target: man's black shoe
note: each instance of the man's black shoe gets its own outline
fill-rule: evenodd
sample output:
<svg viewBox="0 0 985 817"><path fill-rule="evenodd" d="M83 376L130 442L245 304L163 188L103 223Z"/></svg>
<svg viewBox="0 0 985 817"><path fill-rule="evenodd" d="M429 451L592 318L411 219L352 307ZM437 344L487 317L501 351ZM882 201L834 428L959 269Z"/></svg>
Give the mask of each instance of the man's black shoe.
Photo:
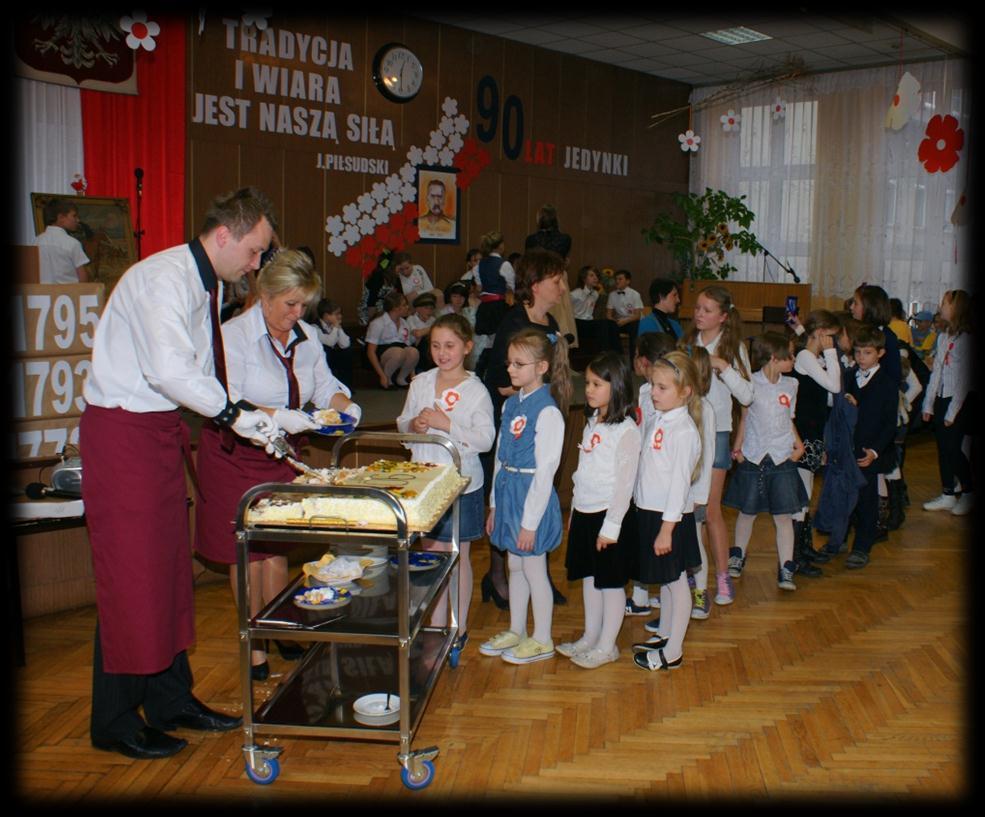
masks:
<svg viewBox="0 0 985 817"><path fill-rule="evenodd" d="M155 726L165 732L180 728L204 731L222 732L236 729L242 725L242 717L234 716L212 710L196 699L191 699L181 710L164 723Z"/></svg>
<svg viewBox="0 0 985 817"><path fill-rule="evenodd" d="M94 748L105 751L114 751L131 758L138 759L153 759L169 757L177 753L187 745L187 740L173 737L155 728L145 725L132 737L111 742L92 742Z"/></svg>

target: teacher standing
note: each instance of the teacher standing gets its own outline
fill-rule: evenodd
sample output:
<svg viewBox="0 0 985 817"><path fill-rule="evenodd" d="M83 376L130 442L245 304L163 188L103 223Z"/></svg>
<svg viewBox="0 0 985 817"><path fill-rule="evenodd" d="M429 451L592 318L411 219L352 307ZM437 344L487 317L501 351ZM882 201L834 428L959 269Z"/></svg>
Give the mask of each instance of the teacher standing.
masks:
<svg viewBox="0 0 985 817"><path fill-rule="evenodd" d="M320 292L321 282L310 258L301 251L283 250L275 254L257 276L258 299L254 305L222 326L230 394L250 402L275 420L296 450L305 440L301 435L322 425L299 409L310 403L317 409L332 408L360 419L362 409L350 400L351 392L330 372L316 328L299 318ZM234 597L238 602L238 577L235 514L243 493L264 482L291 482L296 476L291 466L240 439L231 436L215 423L206 423L200 433L197 461L200 503L196 513L195 550L209 561L230 565L230 582ZM252 617L288 584L287 556L251 552L249 568L249 610ZM269 677L269 664L264 650L252 651L252 678L261 682ZM282 657L293 661L302 655L298 647L276 642Z"/></svg>
<svg viewBox="0 0 985 817"><path fill-rule="evenodd" d="M525 250L539 248L554 252L563 259L564 271L562 278L562 294L558 302L551 310L551 314L557 321L561 331L568 340L572 347L577 346L577 330L567 277L567 271L572 243L571 236L560 231L556 207L550 204L545 204L540 207L537 217L537 231L527 236L525 240Z"/></svg>
<svg viewBox="0 0 985 817"><path fill-rule="evenodd" d="M178 729L227 731L241 726L241 718L211 710L192 695L192 675L186 651L194 640L194 599L184 464L190 461L189 432L178 411L184 406L255 444L267 447L278 432L277 424L264 412L236 405L227 394L219 319L223 284L231 284L258 267L261 254L270 245L276 226L269 198L254 188L245 188L214 200L197 239L158 253L130 267L112 291L95 333L91 367L83 392L87 404L80 422L80 447L85 456L82 489L93 562L97 604L90 736L93 747L140 759L167 757L181 750L188 742L166 733Z"/></svg>

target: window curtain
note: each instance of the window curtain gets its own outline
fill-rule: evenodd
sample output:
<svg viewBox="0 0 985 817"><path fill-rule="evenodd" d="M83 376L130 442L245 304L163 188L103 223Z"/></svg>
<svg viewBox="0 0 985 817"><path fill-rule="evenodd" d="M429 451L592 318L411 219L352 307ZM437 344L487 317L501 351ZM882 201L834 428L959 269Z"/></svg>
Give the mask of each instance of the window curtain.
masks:
<svg viewBox="0 0 985 817"><path fill-rule="evenodd" d="M910 65L813 75L763 89L694 111L694 129L703 139L692 161L690 189L698 193L708 187L747 197L746 203L757 216L751 228L764 246L812 286L815 305L840 306L862 281L878 284L912 310L936 307L944 291L958 287L970 289L967 224L952 224L952 214L970 179L970 75L964 61L937 61ZM965 135L957 164L947 172L929 173L916 157L930 120L936 114L955 116ZM885 118L904 69L920 82L921 90L908 122L898 131L885 127ZM791 281L789 276L772 258L733 255L737 280ZM740 131L724 132L720 118L730 108L741 115ZM695 89L691 102L697 107L721 88ZM773 109L777 99L784 103L784 116L774 119Z"/></svg>
<svg viewBox="0 0 985 817"><path fill-rule="evenodd" d="M15 160L12 165L14 172L14 204L11 222L11 240L16 244L29 245L36 234L30 196L31 192L76 195L71 185L74 175L84 171L80 93L78 89L22 78L14 78L15 114Z"/></svg>
<svg viewBox="0 0 985 817"><path fill-rule="evenodd" d="M144 231L140 251L142 258L188 239L184 222L186 119L186 49L187 21L182 17L162 18L151 16L162 27L153 51L140 50L137 55L138 96L84 90L80 93L88 196L129 197L133 229L137 230L136 168L142 168L141 227Z"/></svg>

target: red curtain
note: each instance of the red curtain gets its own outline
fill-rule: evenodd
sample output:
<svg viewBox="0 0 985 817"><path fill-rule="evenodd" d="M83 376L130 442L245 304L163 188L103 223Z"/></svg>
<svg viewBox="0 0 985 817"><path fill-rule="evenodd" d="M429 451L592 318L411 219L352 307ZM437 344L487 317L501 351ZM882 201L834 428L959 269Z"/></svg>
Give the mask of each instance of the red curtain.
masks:
<svg viewBox="0 0 985 817"><path fill-rule="evenodd" d="M139 95L134 95L82 90L81 99L85 176L88 182L87 196L129 197L134 231L137 227L136 168L142 168L141 227L144 231L140 248L141 258L187 240L185 224L186 68L187 20L181 17L161 18L151 14L149 18L161 26L154 51L139 50L136 61Z"/></svg>

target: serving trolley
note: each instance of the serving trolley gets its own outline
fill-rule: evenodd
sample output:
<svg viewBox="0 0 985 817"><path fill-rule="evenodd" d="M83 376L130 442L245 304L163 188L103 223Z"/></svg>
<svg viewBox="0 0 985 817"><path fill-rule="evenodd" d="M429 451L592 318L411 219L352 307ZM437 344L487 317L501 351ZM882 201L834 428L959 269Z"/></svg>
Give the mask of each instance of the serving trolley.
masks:
<svg viewBox="0 0 985 817"><path fill-rule="evenodd" d="M427 531L412 530L397 496L383 488L289 483L261 483L245 493L239 503L236 520L239 628L245 764L248 777L258 784L270 784L279 776L282 747L257 743L257 736L276 735L398 742L402 781L410 789L421 789L432 782L438 746L411 750L412 741L445 662L458 666L459 497L467 485L457 448L446 438L437 435L355 431L338 439L332 450L332 467L338 467L343 448L363 440L393 444L432 443L447 449L461 478L459 486L440 511L452 508L452 549L440 553L433 567L415 567L420 548L413 548ZM294 597L316 582L303 572L254 617L249 614L249 557L258 542L285 554L304 545L328 545L335 555L387 557L385 563L354 583L349 603L330 609L306 609L295 604ZM248 521L250 508L262 497L270 494L349 497L378 501L393 513L392 529L370 529L353 520L326 518L264 523ZM251 651L256 643L271 638L308 643L308 650L267 699L257 706L251 670ZM439 628L427 625L432 609L447 587L449 592L448 626ZM387 702L381 713L356 712L353 704L369 695Z"/></svg>

